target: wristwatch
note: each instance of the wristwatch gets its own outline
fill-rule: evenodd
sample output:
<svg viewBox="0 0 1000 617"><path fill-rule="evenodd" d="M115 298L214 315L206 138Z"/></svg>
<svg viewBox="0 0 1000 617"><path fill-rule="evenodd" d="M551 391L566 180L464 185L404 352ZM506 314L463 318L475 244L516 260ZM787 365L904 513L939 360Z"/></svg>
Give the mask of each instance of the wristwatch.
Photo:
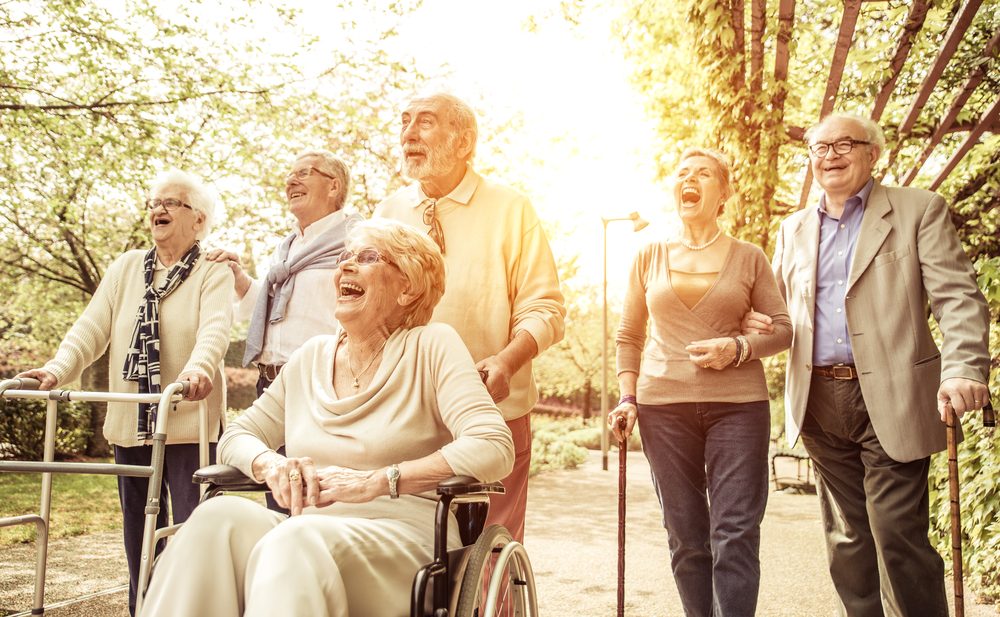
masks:
<svg viewBox="0 0 1000 617"><path fill-rule="evenodd" d="M386 468L386 475L389 485L389 495L391 499L397 499L399 495L397 486L400 475L399 466L394 464Z"/></svg>

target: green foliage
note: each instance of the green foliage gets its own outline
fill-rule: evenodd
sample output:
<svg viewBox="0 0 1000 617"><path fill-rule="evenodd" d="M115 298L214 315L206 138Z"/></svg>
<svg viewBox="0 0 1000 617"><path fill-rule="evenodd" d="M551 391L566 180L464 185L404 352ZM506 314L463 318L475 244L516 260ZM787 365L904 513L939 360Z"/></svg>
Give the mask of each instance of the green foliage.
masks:
<svg viewBox="0 0 1000 617"><path fill-rule="evenodd" d="M43 460L46 414L46 402L38 400L8 399L0 399L0 458L8 458L21 460ZM60 458L80 455L84 453L91 434L90 421L90 405L79 402L65 402L58 405L57 418L57 429L55 439L55 455Z"/></svg>
<svg viewBox="0 0 1000 617"><path fill-rule="evenodd" d="M50 533L50 539L70 537L91 533L121 529L121 517L115 476L79 474L54 474L53 480ZM25 515L39 512L41 480L41 474L0 473L0 517ZM11 544L33 542L36 534L34 525L19 525L0 529L0 549ZM96 462L111 462L104 460Z"/></svg>
<svg viewBox="0 0 1000 617"><path fill-rule="evenodd" d="M0 43L0 216L0 279L24 281L0 301L0 344L46 357L95 291L109 262L126 250L150 243L141 201L154 173L173 166L198 173L220 190L219 218L224 222L207 244L233 243L252 265L256 253L289 227L284 218L283 173L296 154L304 149L329 148L352 162L357 207L365 213L399 181L392 152L398 93L412 91L425 77L386 51L399 17L415 8L414 2L347 2L328 8L329 30L346 33L331 51L331 42L306 33L304 16L273 1L223 0L207 14L197 0L183 0L167 8L152 0L129 0L108 5L65 0L46 2L19 0L0 4L0 27L7 34ZM370 13L363 27L355 21L360 4Z"/></svg>
<svg viewBox="0 0 1000 617"><path fill-rule="evenodd" d="M537 430L533 432L532 447L532 456L530 466L529 475L533 476L543 472L561 469L574 469L586 460L587 454L585 449L572 443L555 433L543 430Z"/></svg>

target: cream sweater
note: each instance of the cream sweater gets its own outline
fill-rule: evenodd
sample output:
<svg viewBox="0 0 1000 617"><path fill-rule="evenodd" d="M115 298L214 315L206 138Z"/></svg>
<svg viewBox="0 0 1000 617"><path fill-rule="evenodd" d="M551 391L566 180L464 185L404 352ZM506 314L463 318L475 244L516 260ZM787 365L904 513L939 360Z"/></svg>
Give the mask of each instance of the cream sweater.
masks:
<svg viewBox="0 0 1000 617"><path fill-rule="evenodd" d="M229 343L229 334L232 318L233 275L225 264L208 262L201 256L186 280L160 303L160 338L161 384L173 383L178 375L195 369L212 378L213 390L203 401L179 403L168 419L168 443L196 443L198 439L198 411L206 406L209 413L209 436L215 442L223 424L226 405L226 386L222 360ZM52 360L42 368L57 377L59 385L77 380L83 370L109 351L109 385L112 392L137 393L137 382L123 380L122 373L125 357L131 344L137 313L145 290L143 270L143 261L146 250L134 250L125 253L111 264L87 307L65 336ZM104 427L104 437L113 445L134 446L142 444L137 439L137 404L109 402ZM158 263L154 276L154 285L161 286L169 270Z"/></svg>
<svg viewBox="0 0 1000 617"><path fill-rule="evenodd" d="M539 220L529 200L512 189L487 181L469 167L462 181L450 194L439 200L436 209L445 236L446 290L433 315L432 321L449 324L458 332L476 362L497 353L522 329L532 336L540 353L563 338L565 310L554 259ZM426 199L418 182L401 189L379 204L374 215L402 221L422 230L429 229L422 221L423 208L417 207ZM512 420L529 413L538 398L530 361L511 377L509 397L498 404L505 419Z"/></svg>
<svg viewBox="0 0 1000 617"><path fill-rule="evenodd" d="M439 450L456 474L473 476L483 481L497 481L509 474L513 463L513 444L511 434L475 370L468 352L453 329L442 323L393 332L384 347L383 356L369 387L342 397L333 391L334 359L338 336L324 335L314 337L292 355L274 383L245 412L230 424L219 443L219 460L252 476L251 462L262 453L285 444L288 457L310 456L318 467L335 465L362 470L371 470L422 457Z"/></svg>
<svg viewBox="0 0 1000 617"><path fill-rule="evenodd" d="M685 402L748 402L769 399L762 364L758 359L777 353L789 347L792 335L790 318L765 254L758 247L738 240L733 242L716 282L695 306L689 309L671 288L667 243L646 245L637 255L630 272L621 322L617 334L617 373L632 371L638 374L637 399L640 403L657 405ZM775 330L772 335L751 335L747 337L752 347L752 360L736 368L730 366L720 371L700 367L691 362L685 348L691 341L739 335L742 317L751 309L771 315Z"/></svg>

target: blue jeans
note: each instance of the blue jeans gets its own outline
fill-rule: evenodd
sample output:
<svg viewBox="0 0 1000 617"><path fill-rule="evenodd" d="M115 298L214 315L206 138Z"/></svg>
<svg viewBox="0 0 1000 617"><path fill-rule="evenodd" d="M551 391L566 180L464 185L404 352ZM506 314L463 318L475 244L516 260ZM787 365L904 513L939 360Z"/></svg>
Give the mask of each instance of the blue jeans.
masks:
<svg viewBox="0 0 1000 617"><path fill-rule="evenodd" d="M638 419L644 451L650 464L653 482L663 513L663 524L668 532L672 571L687 617L751 617L756 611L760 574L759 554L760 530L768 494L767 458L770 430L769 404L766 400L746 403L683 403L664 405L638 405Z"/></svg>

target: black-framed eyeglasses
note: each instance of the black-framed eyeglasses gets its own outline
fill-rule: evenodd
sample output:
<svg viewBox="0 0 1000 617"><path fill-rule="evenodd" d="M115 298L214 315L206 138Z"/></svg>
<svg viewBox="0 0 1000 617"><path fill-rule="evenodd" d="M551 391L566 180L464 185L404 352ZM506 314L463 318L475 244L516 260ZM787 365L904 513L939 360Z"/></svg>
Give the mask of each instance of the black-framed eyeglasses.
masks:
<svg viewBox="0 0 1000 617"><path fill-rule="evenodd" d="M845 155L851 152L856 145L871 145L870 141L847 138L837 140L833 142L816 142L808 146L810 153L819 158L827 156L831 148L836 154Z"/></svg>
<svg viewBox="0 0 1000 617"><path fill-rule="evenodd" d="M356 252L348 250L346 250L338 256L337 264L339 265L352 259L358 264L368 265L380 262L395 266L395 264L384 256L377 250L373 248L366 248Z"/></svg>
<svg viewBox="0 0 1000 617"><path fill-rule="evenodd" d="M330 179L336 179L333 175L327 173L313 166L309 166L294 170L293 170L287 174L285 178L286 182L294 180L304 181L304 180L314 173Z"/></svg>
<svg viewBox="0 0 1000 617"><path fill-rule="evenodd" d="M193 210L192 206L177 199L171 198L165 199L146 199L145 205L148 210L154 210L162 206L166 211L171 212L176 210L181 207Z"/></svg>

